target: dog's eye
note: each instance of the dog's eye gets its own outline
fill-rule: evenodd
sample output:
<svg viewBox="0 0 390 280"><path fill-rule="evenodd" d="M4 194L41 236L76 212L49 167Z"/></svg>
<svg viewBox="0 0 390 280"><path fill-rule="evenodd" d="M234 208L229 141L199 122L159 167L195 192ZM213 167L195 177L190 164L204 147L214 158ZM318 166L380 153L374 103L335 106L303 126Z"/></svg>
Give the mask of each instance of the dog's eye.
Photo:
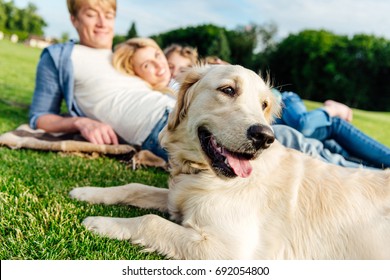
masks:
<svg viewBox="0 0 390 280"><path fill-rule="evenodd" d="M219 90L226 94L230 96L234 96L235 94L236 93L234 88L229 86L228 87L220 88Z"/></svg>
<svg viewBox="0 0 390 280"><path fill-rule="evenodd" d="M268 105L268 100L264 100L262 103L262 110L264 110L268 107L269 103Z"/></svg>

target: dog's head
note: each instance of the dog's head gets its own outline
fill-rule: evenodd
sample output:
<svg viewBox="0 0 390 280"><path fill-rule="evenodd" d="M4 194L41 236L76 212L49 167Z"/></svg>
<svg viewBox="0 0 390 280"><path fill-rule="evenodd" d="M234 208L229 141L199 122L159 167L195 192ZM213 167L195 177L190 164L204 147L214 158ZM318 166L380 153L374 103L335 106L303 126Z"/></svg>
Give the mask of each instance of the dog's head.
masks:
<svg viewBox="0 0 390 280"><path fill-rule="evenodd" d="M167 127L162 131L160 138L162 145L167 149L174 172L194 172L204 169L211 169L219 176L231 178L236 176L248 177L252 169L250 161L255 159L272 144L275 139L270 125L274 116L278 114L280 106L267 84L256 73L240 66L226 65L202 66L192 68L182 76L181 85L176 106L170 116Z"/></svg>

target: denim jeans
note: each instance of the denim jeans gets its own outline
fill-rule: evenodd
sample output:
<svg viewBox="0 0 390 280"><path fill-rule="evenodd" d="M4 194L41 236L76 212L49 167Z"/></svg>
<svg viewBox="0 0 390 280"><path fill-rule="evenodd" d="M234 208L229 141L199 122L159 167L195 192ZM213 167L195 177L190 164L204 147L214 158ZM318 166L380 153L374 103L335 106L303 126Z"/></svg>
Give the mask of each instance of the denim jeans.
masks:
<svg viewBox="0 0 390 280"><path fill-rule="evenodd" d="M369 167L361 163L356 162L348 160L339 153L335 153L325 147L323 143L317 139L304 137L303 134L292 128L288 126L275 124L272 127L276 138L283 146L297 150L313 157L319 159L328 163L334 164L345 167L356 168Z"/></svg>
<svg viewBox="0 0 390 280"><path fill-rule="evenodd" d="M314 110L308 112L302 100L296 93L290 92L282 92L282 118L277 120L279 124L285 124L292 127L308 137L319 127L329 126L331 123L331 118L325 110L321 108Z"/></svg>
<svg viewBox="0 0 390 280"><path fill-rule="evenodd" d="M311 137L324 141L330 139L332 139L342 147L348 154L346 158L362 159L362 163L380 168L386 168L390 167L390 149L362 132L346 121L335 116L332 120L331 125L318 128L312 133Z"/></svg>
<svg viewBox="0 0 390 280"><path fill-rule="evenodd" d="M167 109L161 118L154 127L149 135L144 142L141 147L141 149L146 150L148 150L152 152L156 155L162 158L167 161L168 161L168 155L166 150L161 147L158 137L160 132L164 128L167 123L170 110Z"/></svg>
<svg viewBox="0 0 390 280"><path fill-rule="evenodd" d="M332 152L337 153L349 160L361 163L365 165L381 168L386 168L390 167L390 149L362 132L347 121L341 119L336 117L330 117L325 110L321 108L316 110L308 111L300 97L296 94L291 92L284 92L282 96L283 107L282 118L276 122L280 124L285 124L294 128L300 132L306 137L313 138L323 142L324 146Z"/></svg>

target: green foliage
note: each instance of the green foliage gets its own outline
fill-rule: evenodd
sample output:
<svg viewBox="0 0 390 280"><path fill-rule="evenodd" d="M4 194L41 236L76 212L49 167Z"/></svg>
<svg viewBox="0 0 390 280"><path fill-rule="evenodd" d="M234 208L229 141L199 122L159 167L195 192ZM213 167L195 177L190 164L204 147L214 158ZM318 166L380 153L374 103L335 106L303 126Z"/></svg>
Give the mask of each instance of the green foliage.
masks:
<svg viewBox="0 0 390 280"><path fill-rule="evenodd" d="M70 34L67 32L63 32L61 35L61 37L59 41L59 42L64 43L69 41L70 39Z"/></svg>
<svg viewBox="0 0 390 280"><path fill-rule="evenodd" d="M336 35L327 31L306 30L296 34L292 34L284 39L271 50L266 50L262 55L262 65L257 65L262 71L270 70L276 85L282 85L284 90L289 90L297 92L304 98L323 102L326 99L335 99L352 107L380 111L390 111L390 84L387 78L390 72L390 41L369 35L356 35L352 38Z"/></svg>
<svg viewBox="0 0 390 280"><path fill-rule="evenodd" d="M113 47L117 46L116 45L126 41L126 36L122 35L115 35L113 41Z"/></svg>
<svg viewBox="0 0 390 280"><path fill-rule="evenodd" d="M158 44L164 48L174 43L196 47L201 57L212 56L217 56L224 60L233 64L237 64L252 68L253 62L253 54L255 49L259 47L265 48L274 43L273 38L276 33L277 29L274 24L266 24L263 26L252 24L245 26L238 26L235 30L230 30L211 24L206 24L193 27L180 28L153 36L151 36Z"/></svg>
<svg viewBox="0 0 390 280"><path fill-rule="evenodd" d="M5 7L4 2L3 0L0 0L0 30L4 30L5 28L6 23L7 21L7 16Z"/></svg>
<svg viewBox="0 0 390 280"><path fill-rule="evenodd" d="M113 41L113 43L114 49L116 45L124 42L129 39L133 38L138 37L138 34L136 30L136 23L134 22L132 22L131 26L126 35L115 35Z"/></svg>
<svg viewBox="0 0 390 280"><path fill-rule="evenodd" d="M138 37L138 34L136 28L136 23L134 22L132 22L131 26L127 34L126 39L130 39L133 38Z"/></svg>
<svg viewBox="0 0 390 280"><path fill-rule="evenodd" d="M225 29L211 24L182 28L174 30L158 35L152 36L161 47L164 48L174 43L196 47L200 56L202 57L210 55L214 55L218 56L223 59L230 61L230 55L231 51L228 43Z"/></svg>
<svg viewBox="0 0 390 280"><path fill-rule="evenodd" d="M229 60L232 64L249 65L252 59L252 53L256 46L257 39L256 38L256 32L254 28L246 29L243 27L239 27L235 30L231 30L226 32L231 52L231 59Z"/></svg>
<svg viewBox="0 0 390 280"><path fill-rule="evenodd" d="M4 29L5 33L17 33L19 39L23 40L27 38L28 34L40 35L44 35L43 29L47 24L42 17L38 15L37 11L37 7L33 4L29 3L26 8L21 9L16 7L13 0L5 2L2 0L0 0L0 29Z"/></svg>
<svg viewBox="0 0 390 280"><path fill-rule="evenodd" d="M157 35L151 36L164 48L173 43L185 45L196 46L201 57L215 55L233 64L240 64L257 72L270 73L274 84L282 90L296 92L304 98L322 102L328 99L334 99L356 108L379 111L390 111L390 84L387 77L390 73L390 41L370 35L355 35L354 37L340 36L325 30L305 30L296 34L291 34L278 43L274 39L278 30L275 24L269 23L261 26L254 24L229 30L211 24L177 29Z"/></svg>

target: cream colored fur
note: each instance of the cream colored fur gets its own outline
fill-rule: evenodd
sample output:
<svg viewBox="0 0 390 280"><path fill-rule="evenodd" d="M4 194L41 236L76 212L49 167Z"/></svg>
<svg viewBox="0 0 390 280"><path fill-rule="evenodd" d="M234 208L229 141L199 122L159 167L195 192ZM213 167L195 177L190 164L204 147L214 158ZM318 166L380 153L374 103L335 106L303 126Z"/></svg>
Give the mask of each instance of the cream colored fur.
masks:
<svg viewBox="0 0 390 280"><path fill-rule="evenodd" d="M345 168L325 163L293 150L285 148L276 141L267 149L259 151L257 158L251 161L253 170L249 177L226 178L214 172L200 146L197 132L198 126L206 126L216 137L220 143L234 151L244 151L248 143L246 132L250 125L259 123L268 126L279 109L266 83L256 74L239 66L196 67L184 77L176 108L169 118L169 124L161 134L161 141L170 153L171 175L169 190L137 184L108 188L87 187L73 189L70 194L72 198L93 203L115 204L119 203L168 211L175 223L156 215L148 215L133 218L87 217L83 223L89 229L99 234L119 239L127 239L146 248L176 259L390 259L390 171L375 171ZM236 96L228 96L220 90L228 85L236 90Z"/></svg>

